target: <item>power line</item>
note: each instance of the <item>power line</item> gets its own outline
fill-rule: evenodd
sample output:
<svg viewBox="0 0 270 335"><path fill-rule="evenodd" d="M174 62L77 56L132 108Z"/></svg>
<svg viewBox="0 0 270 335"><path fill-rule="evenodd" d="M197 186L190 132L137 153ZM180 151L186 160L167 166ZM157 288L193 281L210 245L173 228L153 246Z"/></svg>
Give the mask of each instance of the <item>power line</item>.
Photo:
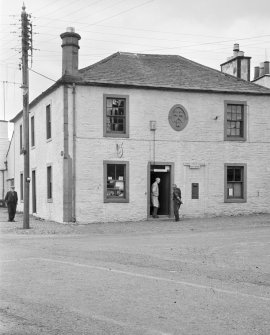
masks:
<svg viewBox="0 0 270 335"><path fill-rule="evenodd" d="M31 68L29 68L29 70L43 77L52 81L57 82L55 80L48 77L36 71Z"/></svg>

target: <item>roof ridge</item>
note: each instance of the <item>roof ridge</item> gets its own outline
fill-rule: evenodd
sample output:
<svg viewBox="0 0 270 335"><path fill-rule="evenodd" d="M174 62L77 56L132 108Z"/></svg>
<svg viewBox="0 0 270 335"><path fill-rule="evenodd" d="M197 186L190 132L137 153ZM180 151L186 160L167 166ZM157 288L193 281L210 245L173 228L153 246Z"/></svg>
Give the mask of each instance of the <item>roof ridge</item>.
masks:
<svg viewBox="0 0 270 335"><path fill-rule="evenodd" d="M118 51L111 55L91 65L81 69L79 69L79 72L83 72L88 70L100 64L108 62L110 60L120 54L122 53Z"/></svg>

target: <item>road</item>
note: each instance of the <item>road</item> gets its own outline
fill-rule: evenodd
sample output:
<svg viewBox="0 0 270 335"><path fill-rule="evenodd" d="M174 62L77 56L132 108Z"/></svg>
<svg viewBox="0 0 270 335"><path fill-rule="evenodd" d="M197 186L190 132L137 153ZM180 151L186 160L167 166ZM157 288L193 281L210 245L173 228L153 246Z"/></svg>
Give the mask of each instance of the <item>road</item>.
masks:
<svg viewBox="0 0 270 335"><path fill-rule="evenodd" d="M1 334L10 335L53 335L82 334L93 335L205 335L240 335L270 335L270 215L255 215L251 216L186 220L178 223L166 220L144 222L79 225L66 225L31 219L31 230L22 230L22 215L17 215L17 223L6 223L6 210L0 209L1 247Z"/></svg>

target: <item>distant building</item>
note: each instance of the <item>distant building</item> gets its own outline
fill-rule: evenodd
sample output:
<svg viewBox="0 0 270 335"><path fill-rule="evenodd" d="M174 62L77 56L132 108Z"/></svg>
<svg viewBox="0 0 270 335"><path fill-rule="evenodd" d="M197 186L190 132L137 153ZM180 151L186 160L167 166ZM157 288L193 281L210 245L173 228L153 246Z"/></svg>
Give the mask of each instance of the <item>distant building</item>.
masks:
<svg viewBox="0 0 270 335"><path fill-rule="evenodd" d="M30 171L31 175L30 198L30 211L40 217L61 222L76 222L81 223L144 220L151 217L150 186L156 176L160 178L160 203L159 214L161 218L172 217L172 184L176 183L181 189L184 204L180 213L186 217L264 213L270 213L270 131L270 90L266 88L247 81L250 72L241 65L240 78L215 70L179 56L123 53L118 52L91 66L78 70L79 35L71 28L61 36L63 57L62 78L31 102L29 119L30 127ZM14 167L14 178L19 197L18 209L23 211L23 130L22 113L18 113L14 119L14 132L7 158L9 169ZM249 57L236 55L236 63L239 56L245 64L249 64Z"/></svg>
<svg viewBox="0 0 270 335"><path fill-rule="evenodd" d="M0 206L4 206L4 200L8 185L7 184L7 162L6 158L7 152L9 146L8 131L8 122L3 120L0 120Z"/></svg>
<svg viewBox="0 0 270 335"><path fill-rule="evenodd" d="M254 77L253 82L260 85L270 88L270 65L269 67L270 62L268 61L266 61L259 64L261 65L254 68Z"/></svg>

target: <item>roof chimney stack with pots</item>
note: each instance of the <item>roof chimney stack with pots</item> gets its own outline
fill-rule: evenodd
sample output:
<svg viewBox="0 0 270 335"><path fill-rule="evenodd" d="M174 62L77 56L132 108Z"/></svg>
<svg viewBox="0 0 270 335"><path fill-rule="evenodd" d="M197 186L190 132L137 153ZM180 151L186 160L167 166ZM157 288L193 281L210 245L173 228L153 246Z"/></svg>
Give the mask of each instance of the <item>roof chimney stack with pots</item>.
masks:
<svg viewBox="0 0 270 335"><path fill-rule="evenodd" d="M261 62L259 66L254 67L254 80L258 79L259 78L266 76L264 75L269 75L270 73L269 64L270 62L268 61L263 61L265 62Z"/></svg>
<svg viewBox="0 0 270 335"><path fill-rule="evenodd" d="M76 75L78 72L78 52L80 47L78 42L81 38L80 34L75 33L75 29L72 27L67 27L66 32L61 34L60 36L62 40L62 75L67 74L72 75Z"/></svg>
<svg viewBox="0 0 270 335"><path fill-rule="evenodd" d="M255 67L254 70L254 77L253 82L262 86L264 86L270 88L270 62L268 61L263 61L265 62L261 62L260 65Z"/></svg>
<svg viewBox="0 0 270 335"><path fill-rule="evenodd" d="M233 47L233 56L229 57L225 63L221 64L221 72L226 73L245 80L250 81L250 61L251 57L248 57L244 56L244 52L239 50L239 44L235 43Z"/></svg>

